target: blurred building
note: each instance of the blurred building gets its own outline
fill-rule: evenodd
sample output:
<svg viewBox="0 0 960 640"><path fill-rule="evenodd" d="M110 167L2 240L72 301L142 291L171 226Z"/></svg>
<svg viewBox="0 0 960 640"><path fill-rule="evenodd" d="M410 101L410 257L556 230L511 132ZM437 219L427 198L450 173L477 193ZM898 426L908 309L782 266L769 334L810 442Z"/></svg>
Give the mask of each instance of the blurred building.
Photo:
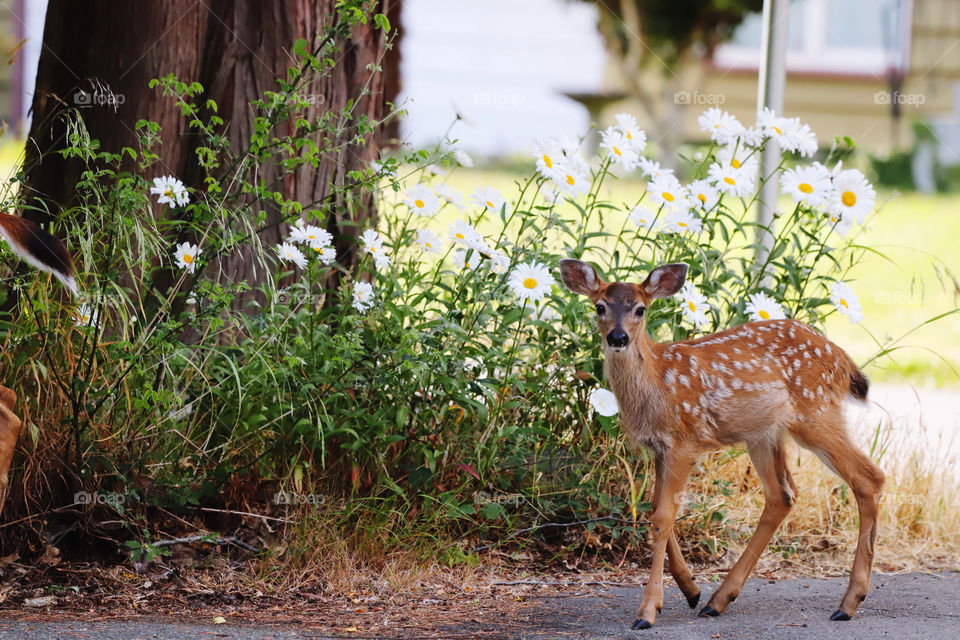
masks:
<svg viewBox="0 0 960 640"><path fill-rule="evenodd" d="M42 39L47 0L4 0L0 6L0 54L6 64L0 64L0 117L14 135L24 135L26 120L31 103Z"/></svg>

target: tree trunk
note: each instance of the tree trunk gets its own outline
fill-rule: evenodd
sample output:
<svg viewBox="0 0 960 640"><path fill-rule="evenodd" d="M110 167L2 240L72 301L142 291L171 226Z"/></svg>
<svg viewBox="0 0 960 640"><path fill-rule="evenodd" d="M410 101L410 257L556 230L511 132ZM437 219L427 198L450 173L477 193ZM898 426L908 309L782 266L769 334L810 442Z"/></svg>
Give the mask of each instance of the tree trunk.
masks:
<svg viewBox="0 0 960 640"><path fill-rule="evenodd" d="M198 81L205 89L202 98L216 101L232 151L240 151L248 146L254 114L249 102L278 87L275 80L295 64L291 53L296 39L305 37L310 47L323 27L337 19L336 0L288 0L282 3L257 0L211 0L205 4L178 0L138 0L121 2L49 0L25 163L27 199L24 215L41 222L74 202L75 186L83 167L75 160L65 161L57 153L65 145L64 109L79 107L91 137L99 140L101 149L116 152L123 146L138 147L134 124L142 118L160 123L162 130L156 176L171 174L200 191L204 186L195 154L196 135L187 128L174 101L147 87L150 80L172 73L184 82ZM303 117L313 120L327 110L342 110L350 99L357 101L352 117L383 118L387 98L383 91L383 74L367 66L379 62L387 49L384 34L371 24L356 27L350 37L339 43L336 67L325 77L318 77L309 87L315 98ZM307 204L325 198L332 186L344 184L347 172L377 159L379 144L376 136L369 136L368 144L344 146L345 153L325 156L318 168L307 165L284 176L276 165L265 165L258 177L267 185L283 177L276 189L287 197ZM333 195L328 230L334 235L340 263L353 267L357 226L343 224L347 220L360 224L376 215L372 193ZM224 281L251 280L253 263L240 253L212 266ZM282 224L269 229L260 236L263 244L274 244L286 230ZM280 219L274 203L258 202L249 211L266 210L269 223ZM394 0L377 0L373 11L386 14ZM360 98L364 86L370 92Z"/></svg>

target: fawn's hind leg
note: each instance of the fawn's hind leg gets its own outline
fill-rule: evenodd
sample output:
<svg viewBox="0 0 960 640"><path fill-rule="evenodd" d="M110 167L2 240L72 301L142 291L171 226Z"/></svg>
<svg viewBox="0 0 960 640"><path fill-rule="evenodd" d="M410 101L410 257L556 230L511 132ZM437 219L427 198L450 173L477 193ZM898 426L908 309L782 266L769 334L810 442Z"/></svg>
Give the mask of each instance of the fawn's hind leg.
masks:
<svg viewBox="0 0 960 640"><path fill-rule="evenodd" d="M830 620L841 621L848 620L855 614L860 603L866 598L869 588L876 536L879 501L884 481L884 473L850 439L845 429L842 409L836 409L798 433L793 434L800 445L816 454L826 465L849 485L857 500L860 521L858 542L848 588L839 607L831 616Z"/></svg>
<svg viewBox="0 0 960 640"><path fill-rule="evenodd" d="M0 511L1 513L8 492L9 484L8 475L15 447L19 437L21 428L21 421L13 412L16 396L12 390L6 387L0 386Z"/></svg>
<svg viewBox="0 0 960 640"><path fill-rule="evenodd" d="M718 616L739 595L746 580L754 568L774 532L789 512L795 500L796 488L786 463L782 440L772 443L767 442L747 446L749 454L755 467L763 489L765 501L763 510L755 532L745 549L718 589L713 593L708 603L700 612L700 616Z"/></svg>

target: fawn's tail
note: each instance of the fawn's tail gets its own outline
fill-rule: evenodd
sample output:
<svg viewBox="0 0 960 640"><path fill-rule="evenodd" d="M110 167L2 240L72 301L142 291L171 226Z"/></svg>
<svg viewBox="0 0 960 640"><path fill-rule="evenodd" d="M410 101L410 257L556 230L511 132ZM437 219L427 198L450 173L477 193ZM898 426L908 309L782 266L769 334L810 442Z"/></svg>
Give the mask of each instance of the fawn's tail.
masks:
<svg viewBox="0 0 960 640"><path fill-rule="evenodd" d="M851 396L861 401L866 401L869 388L869 381L865 374L851 362L851 369L849 383L849 392Z"/></svg>
<svg viewBox="0 0 960 640"><path fill-rule="evenodd" d="M0 234L7 242L12 252L29 264L41 270L51 273L63 283L74 296L78 294L72 259L65 245L59 240L33 222L0 211Z"/></svg>

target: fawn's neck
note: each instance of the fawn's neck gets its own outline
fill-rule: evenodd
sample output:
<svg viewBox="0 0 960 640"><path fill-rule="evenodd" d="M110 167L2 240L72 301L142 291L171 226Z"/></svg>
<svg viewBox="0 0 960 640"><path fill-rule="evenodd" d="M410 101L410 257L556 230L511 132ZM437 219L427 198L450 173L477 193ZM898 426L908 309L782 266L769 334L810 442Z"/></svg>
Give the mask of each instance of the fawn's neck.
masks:
<svg viewBox="0 0 960 640"><path fill-rule="evenodd" d="M660 385L657 370L657 361L654 355L652 342L646 336L641 340L635 340L622 352L607 350L605 357L605 367L607 378L618 403L622 427L630 437L650 448L660 448L668 438L666 433L668 404Z"/></svg>

